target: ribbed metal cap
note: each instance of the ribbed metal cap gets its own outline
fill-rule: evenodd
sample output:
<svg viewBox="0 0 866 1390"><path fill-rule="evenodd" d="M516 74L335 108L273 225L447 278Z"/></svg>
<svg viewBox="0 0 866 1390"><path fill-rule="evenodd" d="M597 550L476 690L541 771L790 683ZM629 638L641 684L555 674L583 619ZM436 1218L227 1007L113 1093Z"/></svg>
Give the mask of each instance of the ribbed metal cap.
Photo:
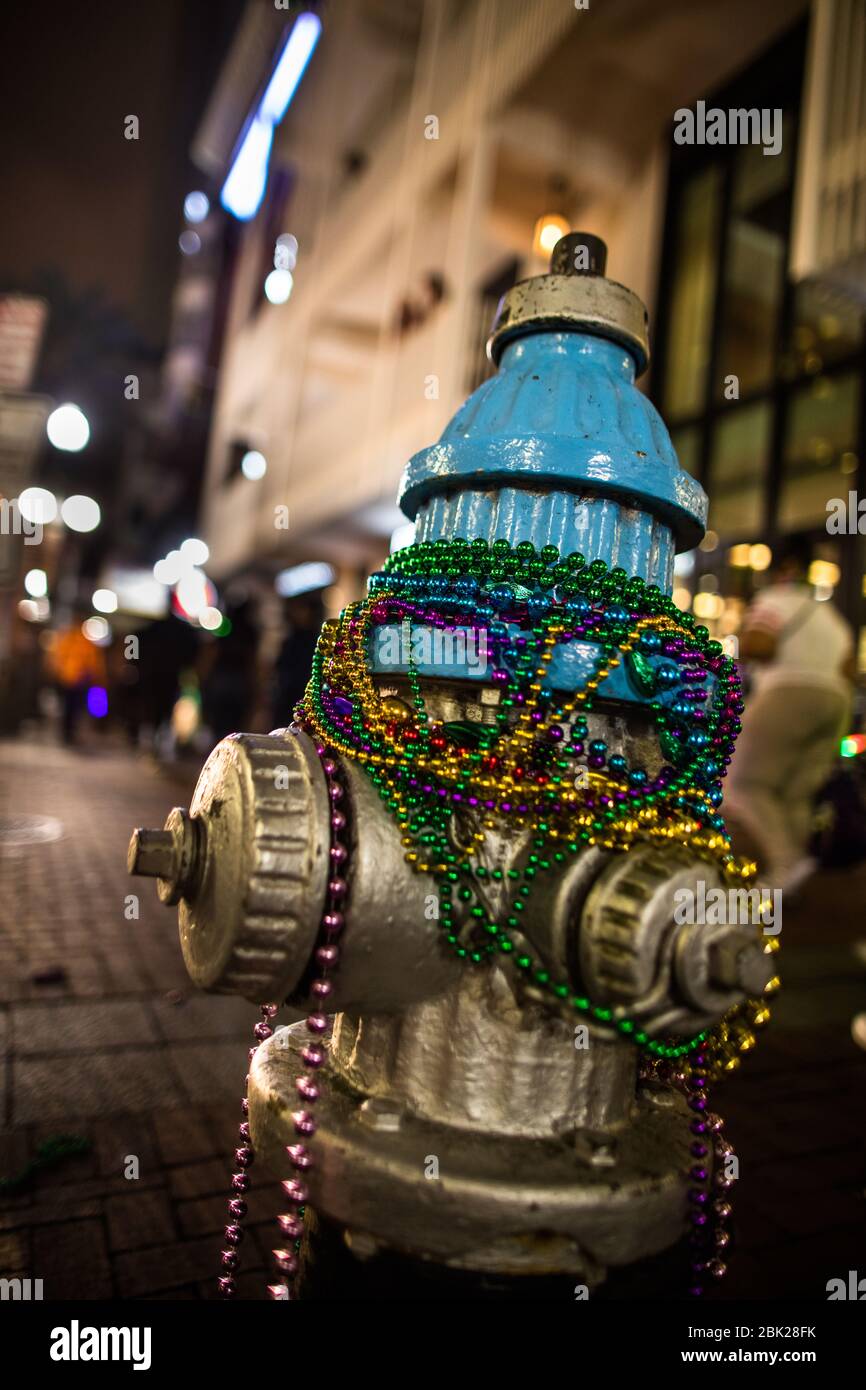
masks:
<svg viewBox="0 0 866 1390"><path fill-rule="evenodd" d="M520 335L546 331L571 331L591 333L621 344L634 356L638 376L649 364L648 314L642 300L626 287L604 277L607 249L603 240L589 233L575 232L562 237L553 249L550 273L518 282L501 299L487 346L488 357L497 364L506 345Z"/></svg>

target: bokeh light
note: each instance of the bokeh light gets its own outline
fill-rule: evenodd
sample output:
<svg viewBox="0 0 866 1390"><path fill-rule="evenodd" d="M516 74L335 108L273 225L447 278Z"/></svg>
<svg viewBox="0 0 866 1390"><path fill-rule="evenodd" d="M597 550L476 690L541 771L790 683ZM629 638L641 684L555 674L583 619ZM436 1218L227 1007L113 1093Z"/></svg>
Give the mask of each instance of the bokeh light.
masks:
<svg viewBox="0 0 866 1390"><path fill-rule="evenodd" d="M63 501L60 510L61 519L69 529L78 532L89 532L95 529L99 525L101 517L101 511L96 501L88 496L81 494L74 494Z"/></svg>
<svg viewBox="0 0 866 1390"><path fill-rule="evenodd" d="M190 222L196 224L205 220L210 210L210 202L206 194L200 191L192 191L185 197L183 208L185 218Z"/></svg>
<svg viewBox="0 0 866 1390"><path fill-rule="evenodd" d="M107 691L101 686L90 686L87 691L87 709L91 716L98 719L106 716L108 712L108 698Z"/></svg>
<svg viewBox="0 0 866 1390"><path fill-rule="evenodd" d="M25 520L33 524L48 524L56 519L58 511L58 505L57 500L53 493L46 489L39 487L29 487L22 491L18 499L18 508L21 515Z"/></svg>
<svg viewBox="0 0 866 1390"><path fill-rule="evenodd" d="M183 561L193 566L199 566L205 564L209 558L209 548L203 540L196 538L188 538L181 544L179 553Z"/></svg>
<svg viewBox="0 0 866 1390"><path fill-rule="evenodd" d="M264 477L267 471L267 462L263 454L256 450L251 450L244 455L241 461L241 471L244 477L252 481L257 481Z"/></svg>
<svg viewBox="0 0 866 1390"><path fill-rule="evenodd" d="M103 644L110 638L110 627L105 617L91 616L82 623L81 630L86 638L97 645Z"/></svg>
<svg viewBox="0 0 866 1390"><path fill-rule="evenodd" d="M24 577L24 587L27 594L36 599L45 597L48 591L47 576L43 569L30 569Z"/></svg>
<svg viewBox="0 0 866 1390"><path fill-rule="evenodd" d="M55 448L67 452L78 452L86 446L90 437L90 427L86 416L79 407L71 403L67 403L58 407L50 414L46 423L46 430L49 440Z"/></svg>
<svg viewBox="0 0 866 1390"><path fill-rule="evenodd" d="M95 591L92 596L92 602L93 606L98 612L107 614L117 611L118 605L118 599L116 593L112 590L105 588L100 588Z"/></svg>
<svg viewBox="0 0 866 1390"><path fill-rule="evenodd" d="M201 248L201 238L198 233L190 229L187 229L180 234L178 241L179 248L183 254L188 256L197 254Z"/></svg>
<svg viewBox="0 0 866 1390"><path fill-rule="evenodd" d="M291 294L293 286L293 278L291 272L287 269L279 269L275 268L267 276L264 283L264 293L270 303L277 305L287 302Z"/></svg>

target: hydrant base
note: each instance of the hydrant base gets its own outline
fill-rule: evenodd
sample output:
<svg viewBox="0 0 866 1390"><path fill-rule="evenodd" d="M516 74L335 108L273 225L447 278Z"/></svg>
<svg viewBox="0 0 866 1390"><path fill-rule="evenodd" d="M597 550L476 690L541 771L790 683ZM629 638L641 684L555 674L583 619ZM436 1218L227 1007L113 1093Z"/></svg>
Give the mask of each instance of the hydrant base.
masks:
<svg viewBox="0 0 866 1390"><path fill-rule="evenodd" d="M456 1129L408 1114L370 1108L370 1098L349 1089L341 1078L325 1070L317 1112L317 1164L305 1177L314 1210L345 1228L368 1253L384 1248L456 1268L512 1275L558 1273L581 1276L590 1288L602 1283L608 1268L626 1265L664 1250L682 1238L686 1223L686 1174L689 1162L689 1113L679 1095L666 1091L664 1107L639 1093L632 1120L606 1146L579 1130L555 1139L538 1140ZM301 1023L279 1030L258 1049L252 1062L248 1092L252 1141L261 1159L284 1177L286 1146L296 1140L291 1115L299 1106L293 1080L304 1068L299 1055L309 1036Z"/></svg>

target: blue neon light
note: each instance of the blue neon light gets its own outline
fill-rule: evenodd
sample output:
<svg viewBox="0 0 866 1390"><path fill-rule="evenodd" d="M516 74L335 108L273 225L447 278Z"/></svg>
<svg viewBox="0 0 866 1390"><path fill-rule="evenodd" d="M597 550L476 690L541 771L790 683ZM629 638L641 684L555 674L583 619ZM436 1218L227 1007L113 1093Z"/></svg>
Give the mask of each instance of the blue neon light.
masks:
<svg viewBox="0 0 866 1390"><path fill-rule="evenodd" d="M274 127L280 123L299 85L322 31L321 19L310 11L299 16L291 31L257 110L238 150L221 192L220 201L225 208L240 220L250 220L257 212L264 194Z"/></svg>
<svg viewBox="0 0 866 1390"><path fill-rule="evenodd" d="M300 82L320 36L322 28L321 20L314 14L307 12L299 16L290 34L261 102L258 114L277 125L282 120Z"/></svg>
<svg viewBox="0 0 866 1390"><path fill-rule="evenodd" d="M260 205L266 185L269 158L273 134L273 125L256 114L249 127L219 197L224 207L240 220L248 220L254 216Z"/></svg>

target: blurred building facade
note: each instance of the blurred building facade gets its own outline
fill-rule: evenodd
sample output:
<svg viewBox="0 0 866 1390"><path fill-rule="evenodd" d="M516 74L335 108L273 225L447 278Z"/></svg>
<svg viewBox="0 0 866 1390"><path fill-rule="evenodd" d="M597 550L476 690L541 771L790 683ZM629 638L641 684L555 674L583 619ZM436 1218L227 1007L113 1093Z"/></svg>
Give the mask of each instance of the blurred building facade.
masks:
<svg viewBox="0 0 866 1390"><path fill-rule="evenodd" d="M334 607L357 595L401 520L393 498L406 459L436 438L456 408L489 370L483 347L498 297L512 282L543 269L555 219L600 234L609 245L608 274L639 292L649 307L655 354L647 386L669 425L683 465L701 479L711 498L710 533L702 549L678 560L677 597L720 635L731 634L780 534L806 530L815 542L815 580L861 626L865 593L861 535L828 533L827 501L857 493L864 453L866 189L859 93L866 51L866 10L852 0L729 1L592 0L586 7L543 0L344 0L305 7L322 21L320 40L274 135L262 205L244 222L220 208L210 215L212 303L220 302L220 357L200 520L218 585L244 580L272 593L275 575L304 561L327 561L337 570ZM297 9L249 5L196 136L192 155L216 198L297 17ZM778 150L755 144L676 143L674 115L705 101L707 108L765 111L768 135L776 118ZM269 303L264 284L289 244L292 292L285 303ZM213 321L199 344L213 370ZM250 452L266 460L249 478L242 463ZM194 347L182 366L195 377Z"/></svg>

